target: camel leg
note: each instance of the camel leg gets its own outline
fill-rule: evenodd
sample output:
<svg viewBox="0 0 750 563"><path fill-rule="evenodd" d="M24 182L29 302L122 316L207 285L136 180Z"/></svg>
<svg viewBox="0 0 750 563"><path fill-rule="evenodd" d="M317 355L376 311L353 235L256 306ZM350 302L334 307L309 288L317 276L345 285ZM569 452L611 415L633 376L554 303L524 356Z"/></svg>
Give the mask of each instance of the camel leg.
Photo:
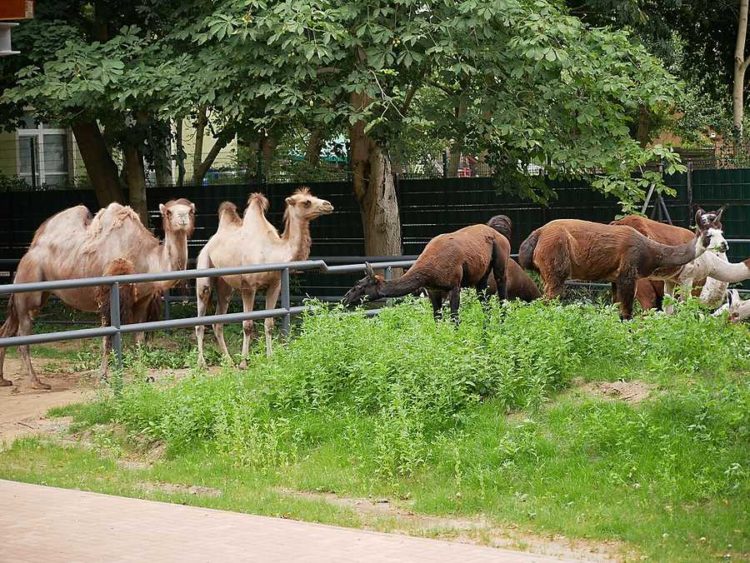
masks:
<svg viewBox="0 0 750 563"><path fill-rule="evenodd" d="M154 295L152 295L147 298L143 299L135 305L133 312L133 323L139 323L146 322ZM145 341L145 334L142 330L134 334L134 340L137 347L141 347Z"/></svg>
<svg viewBox="0 0 750 563"><path fill-rule="evenodd" d="M220 278L216 278L216 290L217 296L216 315L224 315L228 310L231 297L233 292L233 288ZM213 328L214 334L220 349L225 358L233 365L233 361L226 345L223 332L223 323L214 323Z"/></svg>
<svg viewBox="0 0 750 563"><path fill-rule="evenodd" d="M243 340L241 357L241 361L239 365L240 369L247 369L247 360L249 353L249 346L254 337L254 321L250 320L246 320L242 322L243 330ZM241 292L243 304L243 313L252 312L254 308L255 297L256 293L256 289L243 289Z"/></svg>
<svg viewBox="0 0 750 563"><path fill-rule="evenodd" d="M674 299L674 294L675 282L671 280L664 280L664 298ZM674 313L674 306L672 302L671 302L663 307L663 309L666 314L671 315Z"/></svg>
<svg viewBox="0 0 750 563"><path fill-rule="evenodd" d="M427 291L432 306L434 319L436 321L442 320L442 307L444 299L442 291L437 290Z"/></svg>
<svg viewBox="0 0 750 563"><path fill-rule="evenodd" d="M498 300L501 302L507 299L507 256L503 256L496 242L492 268L492 272L496 283Z"/></svg>
<svg viewBox="0 0 750 563"><path fill-rule="evenodd" d="M275 308L281 291L281 286L280 281L274 285L269 287L266 291L266 310L270 310ZM264 325L266 348L266 355L270 357L272 350L272 331L275 323L275 319L271 317L265 319Z"/></svg>
<svg viewBox="0 0 750 563"><path fill-rule="evenodd" d="M632 319L633 304L635 295L636 281L635 277L626 276L618 278L617 285L618 291L617 300L620 306L620 316L621 320L628 320Z"/></svg>
<svg viewBox="0 0 750 563"><path fill-rule="evenodd" d="M30 293L25 296L28 299L18 300L16 303L18 307L18 336L24 336L32 333L33 325L32 316L30 312L38 307L31 307L28 305L35 303L38 298L40 304L42 299L41 293ZM29 345L19 346L21 358L31 380L31 387L35 389L51 389L50 385L40 380L32 365L30 357Z"/></svg>
<svg viewBox="0 0 750 563"><path fill-rule="evenodd" d="M460 295L461 287L454 287L449 294L449 299L451 314L451 319L457 326L460 321L459 317Z"/></svg>
<svg viewBox="0 0 750 563"><path fill-rule="evenodd" d="M205 316L210 302L211 292L211 280L208 278L198 278L196 282L197 306L197 316L201 317ZM195 328L198 352L198 365L202 368L206 368L206 363L204 355L204 345L205 325L197 325Z"/></svg>

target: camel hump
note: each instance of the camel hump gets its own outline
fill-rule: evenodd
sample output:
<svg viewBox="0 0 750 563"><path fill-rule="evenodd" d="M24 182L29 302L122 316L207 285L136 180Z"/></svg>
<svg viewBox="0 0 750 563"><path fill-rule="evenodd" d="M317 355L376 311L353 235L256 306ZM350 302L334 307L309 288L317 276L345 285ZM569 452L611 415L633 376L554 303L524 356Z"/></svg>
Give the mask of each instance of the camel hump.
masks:
<svg viewBox="0 0 750 563"><path fill-rule="evenodd" d="M233 202L225 201L220 204L218 212L219 218L219 227L233 224L238 226L242 224L242 221L237 211L237 207Z"/></svg>
<svg viewBox="0 0 750 563"><path fill-rule="evenodd" d="M263 213L267 212L269 205L269 201L265 195L259 192L255 192L250 194L248 198L247 205L248 207L254 204L260 207Z"/></svg>

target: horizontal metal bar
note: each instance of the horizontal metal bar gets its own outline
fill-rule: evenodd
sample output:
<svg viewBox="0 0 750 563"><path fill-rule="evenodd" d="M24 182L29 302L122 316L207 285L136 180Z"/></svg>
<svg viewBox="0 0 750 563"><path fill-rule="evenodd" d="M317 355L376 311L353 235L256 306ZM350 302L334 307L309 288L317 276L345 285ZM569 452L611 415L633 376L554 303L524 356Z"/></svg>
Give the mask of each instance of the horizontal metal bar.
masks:
<svg viewBox="0 0 750 563"><path fill-rule="evenodd" d="M336 266L330 266L324 271L329 274L344 273L348 273L364 271L366 267L366 263L356 264ZM382 262L377 264L373 263L372 266L376 269L383 269L389 267L401 268L413 266L415 260L402 260L400 261Z"/></svg>
<svg viewBox="0 0 750 563"><path fill-rule="evenodd" d="M45 282L13 284L0 286L0 294L34 291L48 291L58 289L70 289L103 285L110 285L116 282L121 284L128 283L144 283L162 281L225 276L276 271L280 271L286 268L297 270L328 269L324 261L295 261L297 262L265 264L228 268L203 269L199 270L187 270L159 273L135 274L74 279Z"/></svg>
<svg viewBox="0 0 750 563"><path fill-rule="evenodd" d="M69 331L62 331L39 334L0 338L0 348L12 346L29 345L70 340L92 338L111 336L117 332L117 328L113 327L100 327L91 329L81 329Z"/></svg>

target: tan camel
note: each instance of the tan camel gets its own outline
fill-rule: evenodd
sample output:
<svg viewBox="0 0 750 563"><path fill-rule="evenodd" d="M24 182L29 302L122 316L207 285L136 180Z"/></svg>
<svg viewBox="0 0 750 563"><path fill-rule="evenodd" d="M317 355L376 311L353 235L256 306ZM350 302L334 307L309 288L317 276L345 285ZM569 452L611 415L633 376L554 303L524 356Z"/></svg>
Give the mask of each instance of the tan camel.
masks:
<svg viewBox="0 0 750 563"><path fill-rule="evenodd" d="M198 258L198 269L232 267L306 260L309 256L311 245L309 223L318 217L333 212L333 207L330 202L315 197L307 187L302 187L286 199L285 228L281 236L265 216L269 201L261 193L254 193L250 195L243 217L239 217L236 206L229 202L222 203L219 209L219 228L201 251ZM226 313L233 290L241 291L244 312L249 312L253 310L256 291L265 291L267 310L275 308L281 289L281 271L212 278L198 278L196 285L198 301L198 316L205 315L210 299L212 285L216 287L217 297L216 314ZM240 368L246 368L250 341L253 335L253 321L243 321L243 341ZM231 359L223 335L223 324L214 324L213 329L220 348L225 357ZM199 365L205 366L203 347L205 326L196 326ZM267 318L264 323L266 351L267 355L271 354L271 332L274 325L274 318Z"/></svg>
<svg viewBox="0 0 750 563"><path fill-rule="evenodd" d="M144 227L136 213L129 207L113 203L93 216L85 206L77 206L63 211L46 220L36 232L30 247L20 262L14 283L50 281L131 273L164 272L185 269L187 261L187 241L193 232L195 220L195 205L186 199L178 199L159 205L166 237L163 243ZM7 318L0 331L0 336L29 335L32 331L32 319L44 304L50 292L27 292L10 295ZM130 315L136 323L145 320L153 295L174 285L174 280L121 287L124 323ZM79 288L51 291L67 305L81 311L90 312L102 312L103 320L108 316L108 290L100 288ZM28 346L19 346L21 356L34 388L49 389L49 385L39 379L31 363ZM105 337L102 362L102 377L106 377L110 339ZM6 348L0 348L0 387L13 384L2 375ZM143 337L142 333L135 338L140 342Z"/></svg>

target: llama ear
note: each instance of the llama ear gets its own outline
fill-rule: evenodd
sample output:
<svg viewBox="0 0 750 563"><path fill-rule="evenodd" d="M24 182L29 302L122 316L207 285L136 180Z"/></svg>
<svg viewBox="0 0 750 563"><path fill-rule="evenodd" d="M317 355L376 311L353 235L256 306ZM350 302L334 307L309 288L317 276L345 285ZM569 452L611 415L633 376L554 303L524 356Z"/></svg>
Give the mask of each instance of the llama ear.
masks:
<svg viewBox="0 0 750 563"><path fill-rule="evenodd" d="M290 196L285 199L286 204L290 206L294 206L295 204L296 203L294 198Z"/></svg>
<svg viewBox="0 0 750 563"><path fill-rule="evenodd" d="M695 219L695 223L698 228L702 228L703 226L702 216L706 213L704 209L702 207L698 207L696 211Z"/></svg>
<svg viewBox="0 0 750 563"><path fill-rule="evenodd" d="M374 280L375 278L375 274L373 269L370 263L369 262L365 262L365 270L367 277Z"/></svg>
<svg viewBox="0 0 750 563"><path fill-rule="evenodd" d="M720 222L723 213L726 209L727 208L727 204L723 204L717 212L714 221L716 223Z"/></svg>
<svg viewBox="0 0 750 563"><path fill-rule="evenodd" d="M164 204L159 204L159 209L162 216L164 216L166 213L166 208Z"/></svg>
<svg viewBox="0 0 750 563"><path fill-rule="evenodd" d="M194 214L196 210L196 208L195 204L191 202L191 209Z"/></svg>
<svg viewBox="0 0 750 563"><path fill-rule="evenodd" d="M727 301L730 308L731 308L740 302L739 292L735 289L727 291Z"/></svg>

